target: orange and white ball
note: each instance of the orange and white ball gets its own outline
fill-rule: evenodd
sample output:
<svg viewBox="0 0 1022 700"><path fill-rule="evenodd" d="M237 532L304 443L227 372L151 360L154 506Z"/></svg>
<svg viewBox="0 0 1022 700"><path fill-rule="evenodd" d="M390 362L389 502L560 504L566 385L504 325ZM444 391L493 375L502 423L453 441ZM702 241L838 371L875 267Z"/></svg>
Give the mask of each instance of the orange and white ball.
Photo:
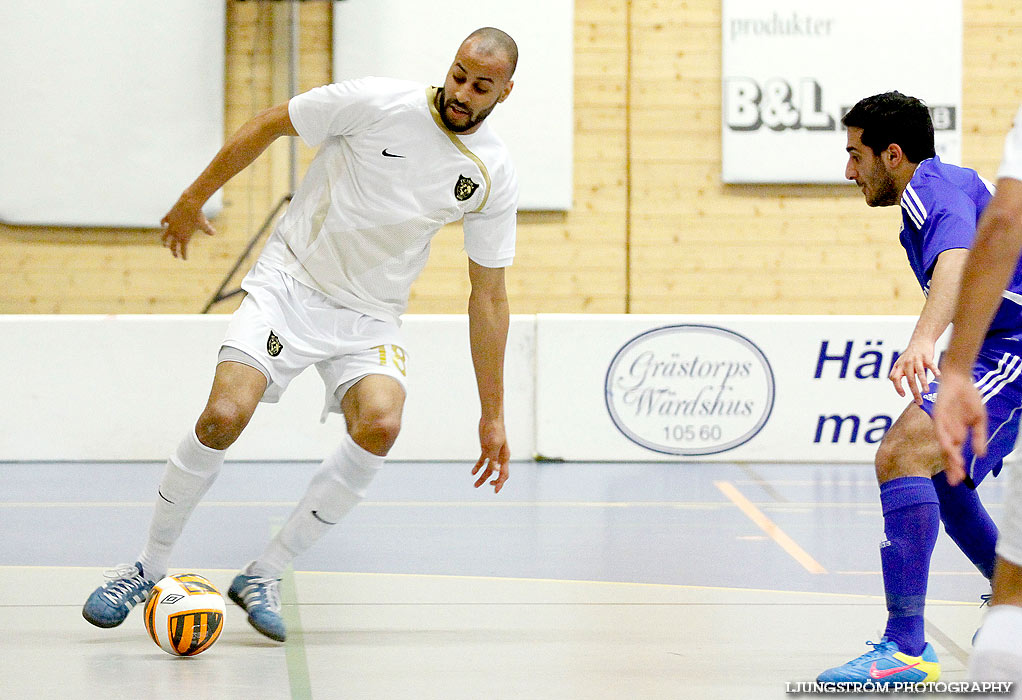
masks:
<svg viewBox="0 0 1022 700"><path fill-rule="evenodd" d="M225 602L219 591L204 577L191 573L170 575L157 582L151 591L144 607L144 624L152 640L165 651L175 656L194 656L208 649L218 638L223 628L225 613Z"/></svg>

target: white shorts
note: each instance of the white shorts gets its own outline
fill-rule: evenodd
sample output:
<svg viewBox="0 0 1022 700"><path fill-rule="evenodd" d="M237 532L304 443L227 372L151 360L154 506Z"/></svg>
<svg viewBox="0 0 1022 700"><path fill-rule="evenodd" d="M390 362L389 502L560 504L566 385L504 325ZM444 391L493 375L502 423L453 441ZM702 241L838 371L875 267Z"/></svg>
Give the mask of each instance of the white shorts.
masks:
<svg viewBox="0 0 1022 700"><path fill-rule="evenodd" d="M1007 483L1005 491L1004 503L1005 509L1003 521L999 523L999 532L996 547L996 551L999 556L1018 566L1022 566L1022 470L1022 464L1016 463L1007 467Z"/></svg>
<svg viewBox="0 0 1022 700"><path fill-rule="evenodd" d="M347 389L367 375L376 374L391 376L406 388L407 358L397 323L379 319L342 307L316 290L302 284L289 275L258 261L241 285L249 293L232 317L217 361L237 361L260 370L269 382L261 401L277 402L291 380L311 365L315 365L324 383L325 390L324 419L328 412L341 412L340 401Z"/></svg>

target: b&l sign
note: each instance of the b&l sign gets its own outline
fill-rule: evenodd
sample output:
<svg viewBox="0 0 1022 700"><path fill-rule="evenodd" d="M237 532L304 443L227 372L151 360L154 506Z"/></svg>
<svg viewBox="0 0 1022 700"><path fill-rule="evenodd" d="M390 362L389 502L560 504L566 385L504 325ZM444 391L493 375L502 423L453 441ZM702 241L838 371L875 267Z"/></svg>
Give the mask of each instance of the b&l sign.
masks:
<svg viewBox="0 0 1022 700"><path fill-rule="evenodd" d="M934 122L937 154L946 162L961 163L962 0L861 0L856 3L820 2L816 0L723 0L722 26L723 74L722 139L723 181L729 183L844 183L845 135L839 119L862 97L892 90L920 98L929 105Z"/></svg>

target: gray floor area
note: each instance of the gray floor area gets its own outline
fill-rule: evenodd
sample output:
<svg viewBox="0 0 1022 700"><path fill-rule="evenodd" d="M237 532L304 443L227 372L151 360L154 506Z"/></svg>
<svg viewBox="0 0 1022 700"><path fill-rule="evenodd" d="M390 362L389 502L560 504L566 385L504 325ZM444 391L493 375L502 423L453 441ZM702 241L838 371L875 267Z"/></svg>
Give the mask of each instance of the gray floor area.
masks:
<svg viewBox="0 0 1022 700"><path fill-rule="evenodd" d="M81 620L80 605L113 564L132 560L141 546L162 464L0 463L0 522L6 535L0 557L0 684L3 697L346 698L782 698L793 684L864 652L866 639L877 640L885 619L877 546L883 535L877 488L869 465L516 463L501 495L471 488L470 464L390 463L371 487L367 500L288 572L283 583L289 641L281 646L263 639L245 623L242 611L230 603L222 639L197 658L173 658L147 638L138 611L119 628L100 631ZM255 556L292 508L316 465L231 463L190 520L172 562L174 570L201 572L224 590L239 567ZM970 640L983 614L977 603L988 585L942 532L931 566L926 625L948 680L963 680ZM1001 516L1002 485L992 478L980 490L995 521Z"/></svg>

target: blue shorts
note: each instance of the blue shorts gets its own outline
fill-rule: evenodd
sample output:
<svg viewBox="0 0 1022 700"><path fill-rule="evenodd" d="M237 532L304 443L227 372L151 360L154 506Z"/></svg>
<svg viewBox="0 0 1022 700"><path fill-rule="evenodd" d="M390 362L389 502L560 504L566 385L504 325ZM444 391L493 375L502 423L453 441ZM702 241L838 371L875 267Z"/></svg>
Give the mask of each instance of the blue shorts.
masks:
<svg viewBox="0 0 1022 700"><path fill-rule="evenodd" d="M973 380L982 397L987 413L988 438L987 443L987 453L982 459L975 456L971 448L971 440L967 440L964 449L967 476L966 483L974 489L991 471L998 476L1005 457L1013 451L1019 431L1020 418L1022 414L1022 341L1016 339L988 338L981 348L973 369ZM922 407L931 417L939 386L939 380L930 381L930 392L924 395Z"/></svg>

